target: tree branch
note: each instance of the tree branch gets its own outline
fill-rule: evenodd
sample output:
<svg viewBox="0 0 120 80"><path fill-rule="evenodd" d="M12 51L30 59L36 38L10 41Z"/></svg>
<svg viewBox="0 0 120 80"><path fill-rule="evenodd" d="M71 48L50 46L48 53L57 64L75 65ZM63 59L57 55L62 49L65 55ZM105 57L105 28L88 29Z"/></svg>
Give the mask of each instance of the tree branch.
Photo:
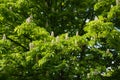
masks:
<svg viewBox="0 0 120 80"><path fill-rule="evenodd" d="M28 51L30 50L18 42L13 40L13 39L10 38L6 36L7 39L13 42L19 46L20 46L27 51Z"/></svg>

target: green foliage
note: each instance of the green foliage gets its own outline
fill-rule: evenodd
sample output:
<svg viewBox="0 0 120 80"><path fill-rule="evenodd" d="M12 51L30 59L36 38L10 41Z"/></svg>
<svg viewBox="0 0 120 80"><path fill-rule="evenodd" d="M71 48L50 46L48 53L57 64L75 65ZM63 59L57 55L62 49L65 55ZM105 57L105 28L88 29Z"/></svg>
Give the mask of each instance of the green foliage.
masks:
<svg viewBox="0 0 120 80"><path fill-rule="evenodd" d="M118 80L120 71L119 67L120 53L120 47L119 43L120 43L119 18L119 5L115 6L115 0L98 0L100 1L94 0L64 0L60 1L50 0L10 0L1 0L0 3L0 80L58 80L108 80L112 79L114 80ZM94 19L98 16L98 20ZM50 34L51 31L51 36Z"/></svg>
<svg viewBox="0 0 120 80"><path fill-rule="evenodd" d="M16 27L14 31L16 32L18 36L28 35L26 36L30 38L33 40L39 40L39 39L43 40L43 39L48 37L49 33L43 28L39 28L41 27L35 25L34 23L29 23L31 24L27 23L25 23L21 24L21 25Z"/></svg>
<svg viewBox="0 0 120 80"><path fill-rule="evenodd" d="M0 54L7 54L8 53L9 54L10 53L9 50L11 46L11 43L7 40L0 40ZM6 52L6 50L7 50L7 51Z"/></svg>

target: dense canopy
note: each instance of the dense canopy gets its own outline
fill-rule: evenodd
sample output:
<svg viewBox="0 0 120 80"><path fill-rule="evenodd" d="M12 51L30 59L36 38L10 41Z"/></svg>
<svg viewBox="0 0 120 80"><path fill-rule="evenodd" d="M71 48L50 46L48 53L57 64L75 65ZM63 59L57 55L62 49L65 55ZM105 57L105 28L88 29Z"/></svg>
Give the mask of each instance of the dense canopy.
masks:
<svg viewBox="0 0 120 80"><path fill-rule="evenodd" d="M0 0L0 80L117 80L120 78L119 74L120 74L120 34L120 0Z"/></svg>

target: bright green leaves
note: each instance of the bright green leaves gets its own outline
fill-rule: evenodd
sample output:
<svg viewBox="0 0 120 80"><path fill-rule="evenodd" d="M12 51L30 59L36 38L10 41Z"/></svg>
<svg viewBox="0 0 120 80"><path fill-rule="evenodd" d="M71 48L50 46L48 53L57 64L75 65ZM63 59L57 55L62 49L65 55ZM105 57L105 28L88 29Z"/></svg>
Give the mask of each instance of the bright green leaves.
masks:
<svg viewBox="0 0 120 80"><path fill-rule="evenodd" d="M94 10L96 11L97 15L99 15L106 16L108 11L110 10L112 4L113 6L115 2L115 0L101 0L97 2L94 6Z"/></svg>
<svg viewBox="0 0 120 80"><path fill-rule="evenodd" d="M20 20L21 19L21 16L20 17L18 13L16 13L16 7L15 7L15 3L14 2L13 3L9 3L9 2L7 4L4 4L4 5L0 4L1 6L0 6L1 8L0 8L0 13L4 17L4 23L5 21L9 21L7 23L9 23L9 22L15 22L15 23L18 22L18 20ZM16 22L15 21L16 21Z"/></svg>
<svg viewBox="0 0 120 80"><path fill-rule="evenodd" d="M0 20L1 22L4 18L0 13Z"/></svg>
<svg viewBox="0 0 120 80"><path fill-rule="evenodd" d="M88 23L84 29L87 33L86 32L85 37L89 38L88 39L88 42L90 46L94 46L97 45L96 47L96 49L98 45L99 47L99 49L101 44L101 48L103 43L103 45L106 44L106 48L111 48L118 49L116 45L118 44L120 39L119 34L120 34L119 29L114 28L112 23L108 22L104 22L99 20L96 21L92 21ZM118 42L117 44L115 43Z"/></svg>
<svg viewBox="0 0 120 80"><path fill-rule="evenodd" d="M35 44L35 47L31 50L27 52L26 57L26 63L32 63L31 68L34 70L38 69L38 70L40 69L39 73L45 73L47 71L49 73L48 76L49 78L50 73L55 73L53 74L58 75L61 73L57 73L55 72L60 72L58 71L63 70L67 75L66 69L68 72L69 68L72 68L72 70L76 69L76 72L79 68L78 69L76 68L77 62L76 63L77 59L77 54L78 56L80 51L81 53L81 46L85 44L85 41L81 38L83 37L79 36L69 37L69 39L65 39L65 36L63 37L60 36L59 38L59 42L58 40L57 42L55 37L53 37L54 42L51 41L53 40L47 41L34 41L33 44ZM56 76L51 75L54 77ZM72 67L73 65L74 67L74 68ZM72 76L74 75L72 74L71 74ZM40 74L43 75L45 74ZM75 41L76 39L76 43Z"/></svg>
<svg viewBox="0 0 120 80"><path fill-rule="evenodd" d="M7 54L11 53L9 52L11 45L11 43L7 40L0 40L0 54L2 54L9 53Z"/></svg>
<svg viewBox="0 0 120 80"><path fill-rule="evenodd" d="M93 36L97 38L97 37L100 38L98 37L103 37L103 38L107 36L114 28L113 29L113 24L109 22L106 22L106 23L102 21L98 20L97 21L93 21L89 22L85 28L83 29L88 32L88 34Z"/></svg>
<svg viewBox="0 0 120 80"><path fill-rule="evenodd" d="M37 26L33 23L24 23L19 26L15 28L15 32L19 35L17 36L21 36L25 35L33 39L33 40L37 40L41 39L41 40L45 39L45 36L47 38L49 34L45 29L41 28L38 26Z"/></svg>
<svg viewBox="0 0 120 80"><path fill-rule="evenodd" d="M21 7L26 6L27 7L26 3L27 4L29 4L24 1L26 0L17 0L16 3L16 7L20 8Z"/></svg>
<svg viewBox="0 0 120 80"><path fill-rule="evenodd" d="M111 19L113 19L115 17L119 18L118 14L119 16L120 14L120 6L114 6L114 8L113 6L108 14L108 18Z"/></svg>
<svg viewBox="0 0 120 80"><path fill-rule="evenodd" d="M114 28L113 29L113 24L109 22L104 22L100 20L94 20L96 21L92 21L86 24L86 27L83 29L87 32L84 36L90 40L89 42L88 42L90 46L93 46L99 43L99 39L104 38L111 37L109 36L111 32ZM101 43L101 42L100 41L100 43Z"/></svg>
<svg viewBox="0 0 120 80"><path fill-rule="evenodd" d="M6 1L2 0L4 2L0 3L0 28L1 26L0 31L3 35L3 33L8 34L9 34L13 33L14 27L19 24L20 24L22 19L23 19L17 12L18 9L15 7L15 1L13 0L4 0Z"/></svg>
<svg viewBox="0 0 120 80"><path fill-rule="evenodd" d="M108 16L107 16L110 21L113 22L116 27L119 28L120 19L119 15L120 17L120 6L115 6L113 7L112 7L108 13Z"/></svg>

